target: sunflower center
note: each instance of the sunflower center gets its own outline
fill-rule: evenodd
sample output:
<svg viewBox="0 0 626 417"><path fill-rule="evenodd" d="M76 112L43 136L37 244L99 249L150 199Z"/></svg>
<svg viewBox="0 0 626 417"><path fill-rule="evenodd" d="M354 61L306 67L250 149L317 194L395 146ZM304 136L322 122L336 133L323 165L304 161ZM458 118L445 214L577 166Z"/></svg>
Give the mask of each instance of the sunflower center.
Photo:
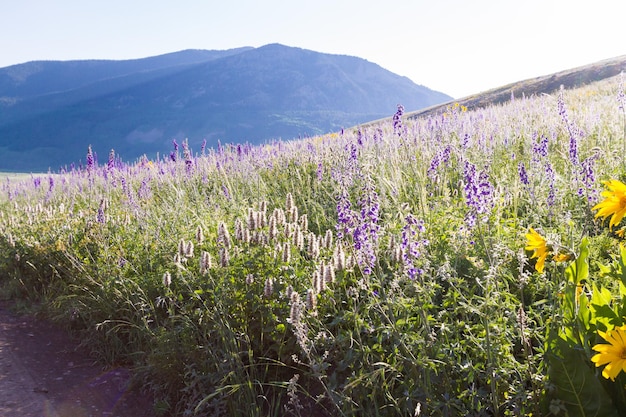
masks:
<svg viewBox="0 0 626 417"><path fill-rule="evenodd" d="M622 347L620 355L619 355L621 359L622 359L626 360L626 346Z"/></svg>

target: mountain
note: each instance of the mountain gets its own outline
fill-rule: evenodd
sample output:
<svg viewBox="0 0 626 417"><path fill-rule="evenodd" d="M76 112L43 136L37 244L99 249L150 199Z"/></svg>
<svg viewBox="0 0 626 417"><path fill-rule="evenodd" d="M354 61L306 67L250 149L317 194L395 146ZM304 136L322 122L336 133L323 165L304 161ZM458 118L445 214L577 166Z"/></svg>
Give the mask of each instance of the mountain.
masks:
<svg viewBox="0 0 626 417"><path fill-rule="evenodd" d="M524 80L499 87L454 101L471 109L502 103L510 100L512 96L517 97L545 94L551 94L562 88L571 89L616 76L626 69L626 54L618 57L608 59L547 75ZM407 113L405 117L412 118L422 117L443 112L451 102L445 102L412 112Z"/></svg>
<svg viewBox="0 0 626 417"><path fill-rule="evenodd" d="M208 147L215 147L218 141L260 143L272 139L286 139L329 132L393 114L399 103L409 112L450 100L449 96L426 88L363 59L349 56L325 54L278 44L271 44L258 48L245 47L223 51L190 50L149 58L120 61L41 61L0 68L0 156L0 171L22 171L53 170L84 159L88 145L103 159L111 149L127 161L146 154L150 157L168 153L173 139L180 141L188 138L191 147L198 151L204 138Z"/></svg>

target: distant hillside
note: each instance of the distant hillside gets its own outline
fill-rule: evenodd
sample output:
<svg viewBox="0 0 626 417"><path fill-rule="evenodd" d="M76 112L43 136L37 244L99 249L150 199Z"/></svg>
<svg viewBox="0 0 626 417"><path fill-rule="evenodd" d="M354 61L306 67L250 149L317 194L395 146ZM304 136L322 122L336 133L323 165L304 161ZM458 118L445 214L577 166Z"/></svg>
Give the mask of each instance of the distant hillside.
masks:
<svg viewBox="0 0 626 417"><path fill-rule="evenodd" d="M171 150L171 141L188 139L195 151L199 151L201 141L206 138L210 148L216 146L217 141L258 143L271 139L286 139L329 132L393 114L401 102L408 112L451 100L449 96L426 88L360 58L327 54L275 44L257 48L241 48L224 51L184 51L151 58L123 61L45 61L22 64L0 69L0 171L18 171L55 170L83 159L90 144L103 162L111 148L126 160L133 160L143 154L153 157L158 153L165 154Z"/></svg>
<svg viewBox="0 0 626 417"><path fill-rule="evenodd" d="M616 57L579 67L562 71L552 74L525 80L492 89L485 92L454 101L471 109L505 102L514 97L519 97L543 94L552 94L562 86L568 90L618 75L626 69L626 55ZM406 114L408 118L421 117L443 112L450 102L436 105Z"/></svg>

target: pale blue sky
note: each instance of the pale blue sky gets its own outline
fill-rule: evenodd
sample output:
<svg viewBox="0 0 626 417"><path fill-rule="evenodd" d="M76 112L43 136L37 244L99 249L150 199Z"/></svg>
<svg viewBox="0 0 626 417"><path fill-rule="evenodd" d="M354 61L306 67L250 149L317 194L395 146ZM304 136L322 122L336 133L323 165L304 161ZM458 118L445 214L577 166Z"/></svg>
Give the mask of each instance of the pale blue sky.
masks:
<svg viewBox="0 0 626 417"><path fill-rule="evenodd" d="M186 49L225 49L243 46L259 46L275 42L322 52L358 56L411 79L415 82L458 98L523 79L543 75L600 60L626 54L626 3L622 0L429 0L374 1L370 0L324 0L306 1L284 0L29 0L7 1L0 8L0 67L33 60L106 59L124 59L144 57Z"/></svg>

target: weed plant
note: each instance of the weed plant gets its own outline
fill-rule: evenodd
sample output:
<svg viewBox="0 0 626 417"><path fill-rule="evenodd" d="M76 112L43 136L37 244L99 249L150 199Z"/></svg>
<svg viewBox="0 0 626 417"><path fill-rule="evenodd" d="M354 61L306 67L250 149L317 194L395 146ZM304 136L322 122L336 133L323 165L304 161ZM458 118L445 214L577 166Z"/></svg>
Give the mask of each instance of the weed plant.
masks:
<svg viewBox="0 0 626 417"><path fill-rule="evenodd" d="M88 149L85 164L53 174L4 181L0 198L0 271L3 296L42 304L45 312L74 331L102 362L133 367L138 384L155 393L155 410L163 415L260 416L498 416L618 414L620 388L611 388L590 359L600 334L624 323L619 311L608 319L592 310L594 321L580 312L581 304L612 307L619 299L619 237L592 209L601 199L602 180L624 178L623 83L619 77L574 90L534 97L512 97L508 103L477 110L452 105L438 115L409 120L400 107L392 121L297 141L273 142L258 146L228 144L194 153L186 140L164 158L124 163L113 151L103 163ZM563 256L540 260L525 248L529 227L550 241L549 250Z"/></svg>

